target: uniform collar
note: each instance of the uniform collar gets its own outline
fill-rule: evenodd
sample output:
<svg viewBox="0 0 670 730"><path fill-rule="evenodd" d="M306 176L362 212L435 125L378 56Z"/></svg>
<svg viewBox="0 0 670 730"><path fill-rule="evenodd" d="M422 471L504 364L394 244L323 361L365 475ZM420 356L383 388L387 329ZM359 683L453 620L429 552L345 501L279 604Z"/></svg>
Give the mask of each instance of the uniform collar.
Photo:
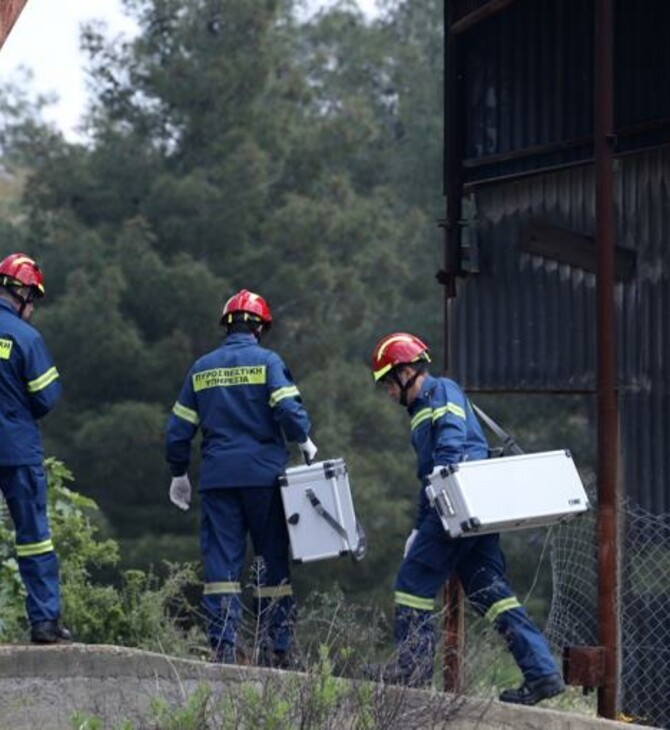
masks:
<svg viewBox="0 0 670 730"><path fill-rule="evenodd" d="M435 386L437 379L428 373L422 384L421 390L412 403L407 408L409 414L414 415L417 411L430 405L430 395Z"/></svg>
<svg viewBox="0 0 670 730"><path fill-rule="evenodd" d="M258 341L254 335L249 333L233 333L226 336L223 344L249 344L254 345L258 344Z"/></svg>
<svg viewBox="0 0 670 730"><path fill-rule="evenodd" d="M0 308L2 308L6 309L16 316L19 317L18 311L14 308L10 302L2 298L0 298Z"/></svg>

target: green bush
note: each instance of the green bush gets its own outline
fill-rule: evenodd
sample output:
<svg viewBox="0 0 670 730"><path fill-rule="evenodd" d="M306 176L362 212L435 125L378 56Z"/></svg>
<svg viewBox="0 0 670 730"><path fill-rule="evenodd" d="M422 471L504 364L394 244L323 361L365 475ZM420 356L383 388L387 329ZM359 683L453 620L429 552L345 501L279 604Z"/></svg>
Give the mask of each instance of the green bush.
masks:
<svg viewBox="0 0 670 730"><path fill-rule="evenodd" d="M115 584L96 581L95 573L113 574L120 560L118 543L112 539L101 539L95 520L100 518L95 501L67 488L74 477L63 463L51 457L45 463L49 483L48 504L51 533L60 563L62 612L64 621L73 632L76 640L88 643L104 643L131 646L180 655L187 655L193 638L181 628L176 618L183 609L182 598L186 585L195 582L195 568L190 565L167 565L167 577L160 580L151 572L132 570L121 571ZM14 534L8 515L3 515L0 521L0 642L22 641L25 631L25 593L14 557Z"/></svg>

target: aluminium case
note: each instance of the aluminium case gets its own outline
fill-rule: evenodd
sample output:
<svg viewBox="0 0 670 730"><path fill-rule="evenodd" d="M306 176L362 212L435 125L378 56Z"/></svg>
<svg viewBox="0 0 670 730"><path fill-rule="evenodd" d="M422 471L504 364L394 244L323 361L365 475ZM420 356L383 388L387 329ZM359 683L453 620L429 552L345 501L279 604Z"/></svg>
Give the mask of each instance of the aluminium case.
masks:
<svg viewBox="0 0 670 730"><path fill-rule="evenodd" d="M437 510L445 530L451 538L539 527L567 521L586 511L589 506L588 498L569 450L557 450L546 452L494 458L457 464L436 468L430 476L426 494L430 502Z"/></svg>
<svg viewBox="0 0 670 730"><path fill-rule="evenodd" d="M354 510L346 464L341 457L308 465L287 468L279 479L280 489L286 517L292 556L294 562L307 562L339 557L349 554L356 559L360 559L361 537Z"/></svg>

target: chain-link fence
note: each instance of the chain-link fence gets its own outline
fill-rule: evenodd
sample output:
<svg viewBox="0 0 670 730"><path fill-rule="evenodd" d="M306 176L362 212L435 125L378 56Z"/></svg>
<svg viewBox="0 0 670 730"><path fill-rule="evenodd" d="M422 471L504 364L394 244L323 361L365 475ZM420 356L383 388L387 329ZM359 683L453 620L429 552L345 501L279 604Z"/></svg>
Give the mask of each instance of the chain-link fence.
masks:
<svg viewBox="0 0 670 730"><path fill-rule="evenodd" d="M670 514L654 515L624 501L619 512L622 541L621 549L619 710L639 723L668 728L670 723ZM568 645L598 646L598 604L596 502L595 485L591 484L588 490L593 509L589 514L563 526L553 528L550 534L553 581L553 598L546 629L549 640L557 651Z"/></svg>
<svg viewBox="0 0 670 730"><path fill-rule="evenodd" d="M670 514L652 515L634 506L626 510L624 517L625 538L623 551L621 632L622 642L621 704L624 712L660 727L670 727Z"/></svg>
<svg viewBox="0 0 670 730"><path fill-rule="evenodd" d="M552 527L549 533L551 552L552 580L553 588L551 607L545 632L553 648L560 653L565 646L597 646L599 641L597 619L598 613L597 512L595 484L593 480L586 485L591 508L587 513L566 524Z"/></svg>

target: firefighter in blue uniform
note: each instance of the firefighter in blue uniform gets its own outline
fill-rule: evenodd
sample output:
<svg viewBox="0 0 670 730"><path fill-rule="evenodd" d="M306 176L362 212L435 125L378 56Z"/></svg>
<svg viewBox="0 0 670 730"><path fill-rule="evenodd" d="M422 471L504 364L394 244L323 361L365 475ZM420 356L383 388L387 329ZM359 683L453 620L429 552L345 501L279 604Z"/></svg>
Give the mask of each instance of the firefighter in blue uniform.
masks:
<svg viewBox="0 0 670 730"><path fill-rule="evenodd" d="M31 642L41 644L50 644L71 639L69 631L60 624L59 566L50 535L47 512L47 481L44 465L44 454L37 421L52 409L61 393L59 375L41 335L28 321L33 313L34 301L45 294L43 275L33 259L21 253L15 253L0 261L0 487L15 527L17 563L27 594L26 609L31 628Z"/></svg>
<svg viewBox="0 0 670 730"><path fill-rule="evenodd" d="M393 683L422 686L432 681L435 646L433 619L435 597L440 587L455 573L459 578L472 606L493 625L505 641L523 675L521 687L502 691L500 701L530 705L563 692L565 686L547 642L509 587L505 574L505 560L496 534L448 540L437 511L430 507L422 485L416 524L406 543L404 559L396 579L394 631L398 654L396 662L384 667L371 667L368 671L374 678ZM435 378L428 371L429 355L427 346L416 336L402 332L389 335L378 342L373 352L372 369L375 380L383 384L389 397L406 407L410 418L411 441L417 455L418 477L423 486L434 468L467 460L485 459L488 455L487 441L467 398L455 382L445 377Z"/></svg>
<svg viewBox="0 0 670 730"><path fill-rule="evenodd" d="M269 329L273 318L265 299L244 289L227 300L220 319L228 334L221 346L197 360L188 373L167 425L166 455L173 477L170 487L170 499L177 507L188 509L192 495L188 473L191 442L199 428L202 433L202 459L199 484L201 503L200 547L204 566L204 587L203 604L214 662L235 663L238 655L238 629L242 612L241 581L248 532L251 536L256 562L251 582L260 623L256 662L281 668L289 665L296 606L290 581L287 527L277 479L287 466L288 453L285 441L296 442L309 464L317 451L309 436L310 422L297 388L285 364L276 353L259 345L260 336Z"/></svg>

